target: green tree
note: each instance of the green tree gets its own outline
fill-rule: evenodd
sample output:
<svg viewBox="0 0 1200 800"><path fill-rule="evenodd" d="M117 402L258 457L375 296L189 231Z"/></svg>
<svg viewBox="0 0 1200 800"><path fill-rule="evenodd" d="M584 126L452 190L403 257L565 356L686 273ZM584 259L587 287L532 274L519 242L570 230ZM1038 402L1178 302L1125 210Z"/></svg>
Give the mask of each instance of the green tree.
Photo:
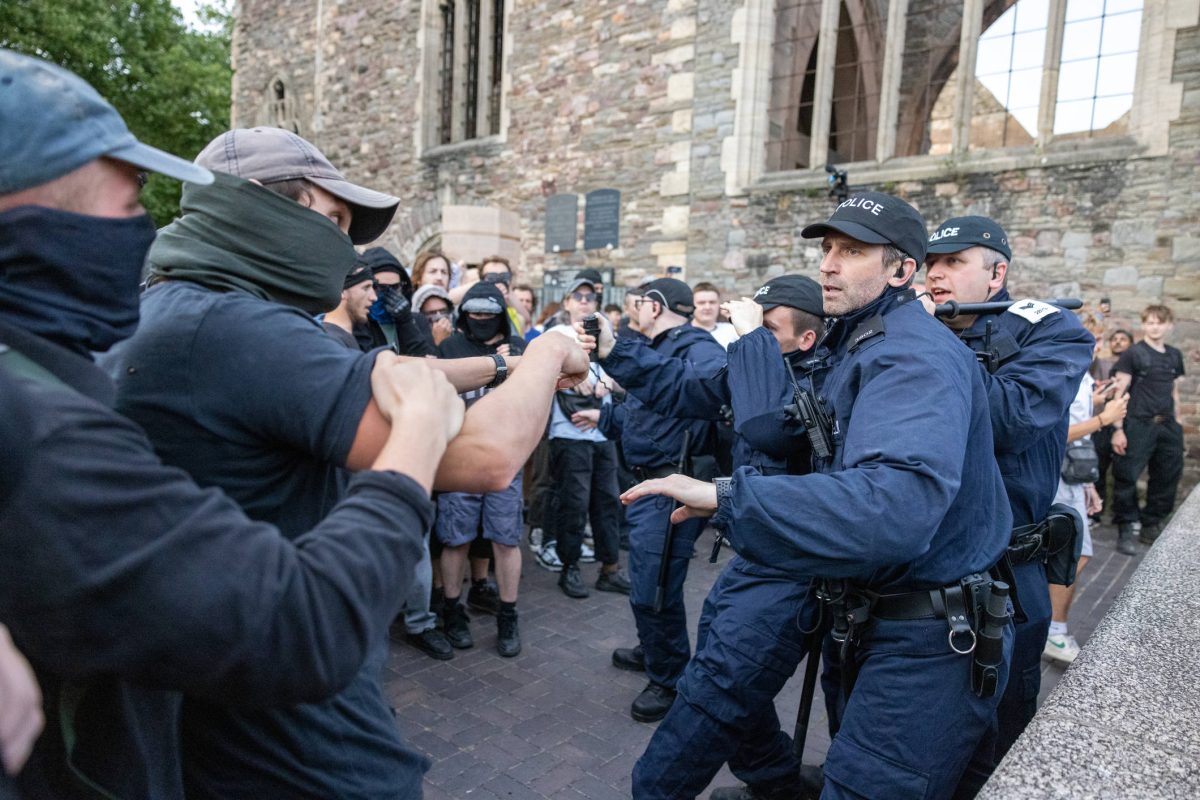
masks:
<svg viewBox="0 0 1200 800"><path fill-rule="evenodd" d="M230 46L232 19L225 4L203 8L203 29L190 29L170 0L0 0L0 46L53 61L75 72L94 86L122 115L132 132L143 142L187 158L193 157L215 136L228 128L231 96ZM158 224L165 224L178 214L181 185L160 175L150 179L141 199Z"/></svg>

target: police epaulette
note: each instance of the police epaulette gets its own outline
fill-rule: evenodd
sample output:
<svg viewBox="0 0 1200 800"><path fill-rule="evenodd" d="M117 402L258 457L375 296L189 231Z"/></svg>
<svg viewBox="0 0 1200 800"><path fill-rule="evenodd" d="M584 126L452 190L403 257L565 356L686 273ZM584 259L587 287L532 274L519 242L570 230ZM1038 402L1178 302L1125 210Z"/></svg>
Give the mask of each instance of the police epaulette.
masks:
<svg viewBox="0 0 1200 800"><path fill-rule="evenodd" d="M853 352L866 341L876 336L881 335L886 333L886 326L882 315L876 315L865 320L857 326L850 337L851 343L849 351Z"/></svg>

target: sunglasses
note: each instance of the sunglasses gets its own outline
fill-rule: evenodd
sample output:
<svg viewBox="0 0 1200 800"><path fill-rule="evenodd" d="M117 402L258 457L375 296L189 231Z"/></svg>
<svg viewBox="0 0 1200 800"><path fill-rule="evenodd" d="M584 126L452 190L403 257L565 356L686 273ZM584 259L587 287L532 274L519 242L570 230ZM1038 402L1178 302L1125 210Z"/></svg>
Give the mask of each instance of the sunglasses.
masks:
<svg viewBox="0 0 1200 800"><path fill-rule="evenodd" d="M596 302L597 296L594 292L584 292L576 291L571 293L572 298L579 302L592 303Z"/></svg>

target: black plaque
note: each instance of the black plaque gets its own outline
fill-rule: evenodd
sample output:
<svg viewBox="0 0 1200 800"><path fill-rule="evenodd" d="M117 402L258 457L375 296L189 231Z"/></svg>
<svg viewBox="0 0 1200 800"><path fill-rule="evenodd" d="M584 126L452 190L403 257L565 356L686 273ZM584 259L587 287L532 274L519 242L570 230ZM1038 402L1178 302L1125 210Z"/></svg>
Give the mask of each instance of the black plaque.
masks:
<svg viewBox="0 0 1200 800"><path fill-rule="evenodd" d="M600 189L586 193L584 245L584 250L605 249L614 249L619 247L620 207L620 191L613 189Z"/></svg>
<svg viewBox="0 0 1200 800"><path fill-rule="evenodd" d="M550 196L547 200L545 231L545 253L571 252L575 251L577 242L578 195L561 193Z"/></svg>

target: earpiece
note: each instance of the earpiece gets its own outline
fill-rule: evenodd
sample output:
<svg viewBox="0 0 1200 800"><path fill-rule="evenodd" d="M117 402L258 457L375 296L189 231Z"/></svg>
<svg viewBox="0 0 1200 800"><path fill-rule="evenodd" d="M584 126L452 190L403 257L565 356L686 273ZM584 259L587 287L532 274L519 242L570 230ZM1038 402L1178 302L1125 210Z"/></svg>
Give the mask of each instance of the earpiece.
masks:
<svg viewBox="0 0 1200 800"><path fill-rule="evenodd" d="M893 276L893 277L898 279L904 277L905 271L903 265L897 268Z"/></svg>

